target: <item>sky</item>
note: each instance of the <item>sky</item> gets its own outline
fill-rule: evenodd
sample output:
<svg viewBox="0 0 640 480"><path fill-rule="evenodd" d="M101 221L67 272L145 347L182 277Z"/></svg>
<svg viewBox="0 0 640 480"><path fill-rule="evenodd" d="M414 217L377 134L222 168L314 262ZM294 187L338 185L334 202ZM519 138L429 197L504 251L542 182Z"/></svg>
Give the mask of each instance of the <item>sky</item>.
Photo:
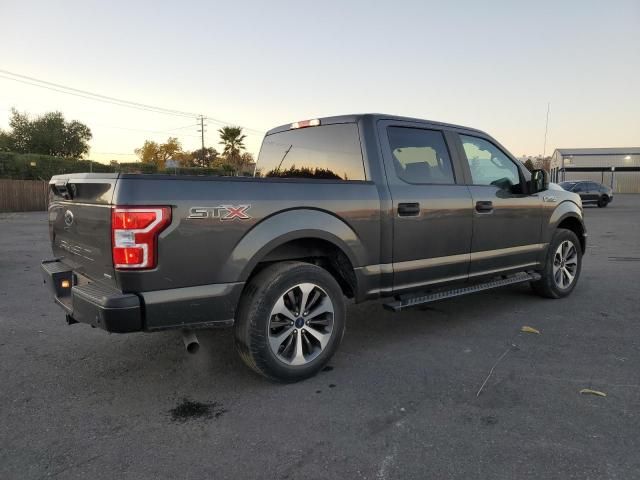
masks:
<svg viewBox="0 0 640 480"><path fill-rule="evenodd" d="M447 122L478 128L492 134L516 156L543 154L547 108L550 103L546 155L555 148L640 146L640 0L580 1L362 1L176 1L1 0L2 36L0 43L0 69L79 89L150 105L207 115L205 144L220 149L217 129L226 124L248 127L247 150L257 155L264 130L293 121L349 113L380 112ZM186 149L200 148L200 134L195 119L153 113L97 102L0 78L0 128L6 128L11 107L36 115L55 109L90 126L93 134L89 159L135 161L133 150L147 139L161 141L176 135Z"/></svg>

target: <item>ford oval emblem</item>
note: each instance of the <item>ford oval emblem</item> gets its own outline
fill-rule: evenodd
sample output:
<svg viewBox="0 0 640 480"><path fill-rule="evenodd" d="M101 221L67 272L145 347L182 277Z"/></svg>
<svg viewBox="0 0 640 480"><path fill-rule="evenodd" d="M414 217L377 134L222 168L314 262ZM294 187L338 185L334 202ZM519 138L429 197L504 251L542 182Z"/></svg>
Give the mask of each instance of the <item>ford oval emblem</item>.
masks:
<svg viewBox="0 0 640 480"><path fill-rule="evenodd" d="M69 227L73 224L74 220L74 216L72 212L70 210L66 210L65 214L64 215L64 219L65 225Z"/></svg>

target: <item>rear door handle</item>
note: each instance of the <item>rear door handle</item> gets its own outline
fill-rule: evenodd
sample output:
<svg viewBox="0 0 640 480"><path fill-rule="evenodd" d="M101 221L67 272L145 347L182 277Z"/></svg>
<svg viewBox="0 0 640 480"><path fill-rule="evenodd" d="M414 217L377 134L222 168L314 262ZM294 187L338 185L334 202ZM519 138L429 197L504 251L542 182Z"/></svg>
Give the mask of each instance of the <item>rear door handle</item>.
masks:
<svg viewBox="0 0 640 480"><path fill-rule="evenodd" d="M494 210L493 209L493 205L491 201L477 201L475 205L475 208L477 212L482 213L489 213Z"/></svg>
<svg viewBox="0 0 640 480"><path fill-rule="evenodd" d="M420 211L420 207L419 203L398 203L398 212L399 216L415 216L419 215Z"/></svg>

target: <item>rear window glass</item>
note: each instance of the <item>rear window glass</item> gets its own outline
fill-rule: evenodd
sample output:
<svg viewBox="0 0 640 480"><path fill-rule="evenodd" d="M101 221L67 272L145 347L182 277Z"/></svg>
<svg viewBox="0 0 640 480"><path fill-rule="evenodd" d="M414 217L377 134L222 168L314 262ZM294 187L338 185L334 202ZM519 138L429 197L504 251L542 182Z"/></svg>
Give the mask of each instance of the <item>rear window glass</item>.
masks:
<svg viewBox="0 0 640 480"><path fill-rule="evenodd" d="M357 125L353 124L333 124L292 130L268 135L264 139L257 163L256 176L263 177L326 179L349 181L354 180L365 180L363 161Z"/></svg>

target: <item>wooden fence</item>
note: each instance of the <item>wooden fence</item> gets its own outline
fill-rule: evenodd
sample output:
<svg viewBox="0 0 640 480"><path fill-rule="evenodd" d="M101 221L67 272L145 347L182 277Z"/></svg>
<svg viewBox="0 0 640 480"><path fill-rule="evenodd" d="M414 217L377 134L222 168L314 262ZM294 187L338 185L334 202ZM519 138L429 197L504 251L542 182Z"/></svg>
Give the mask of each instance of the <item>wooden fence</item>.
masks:
<svg viewBox="0 0 640 480"><path fill-rule="evenodd" d="M48 182L31 180L0 179L0 212L40 211L46 211L48 204Z"/></svg>

